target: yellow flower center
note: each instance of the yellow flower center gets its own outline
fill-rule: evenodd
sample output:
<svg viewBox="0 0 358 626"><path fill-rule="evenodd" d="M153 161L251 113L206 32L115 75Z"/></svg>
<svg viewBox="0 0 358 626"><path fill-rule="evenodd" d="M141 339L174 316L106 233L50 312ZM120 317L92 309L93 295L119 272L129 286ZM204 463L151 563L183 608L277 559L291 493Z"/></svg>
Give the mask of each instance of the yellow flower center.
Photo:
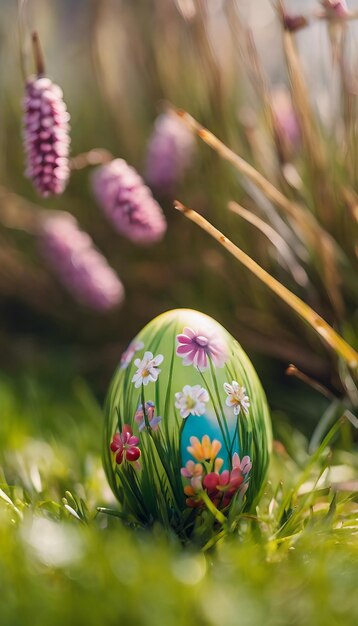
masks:
<svg viewBox="0 0 358 626"><path fill-rule="evenodd" d="M195 400L191 397L190 396L186 396L186 403L187 409L191 409L194 408L196 404Z"/></svg>

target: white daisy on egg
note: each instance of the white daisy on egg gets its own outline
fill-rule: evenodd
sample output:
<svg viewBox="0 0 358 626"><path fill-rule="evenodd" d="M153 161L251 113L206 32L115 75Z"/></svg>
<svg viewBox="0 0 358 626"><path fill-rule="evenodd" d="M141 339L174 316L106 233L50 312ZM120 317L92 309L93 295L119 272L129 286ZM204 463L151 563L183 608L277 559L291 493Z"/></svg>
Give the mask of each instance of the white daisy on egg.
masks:
<svg viewBox="0 0 358 626"><path fill-rule="evenodd" d="M152 352L146 351L142 359L138 358L134 361L134 365L137 367L137 371L134 375L131 382L134 383L135 387L139 388L142 384L146 386L150 382L156 382L161 371L158 367L164 360L164 356L160 354L154 357Z"/></svg>
<svg viewBox="0 0 358 626"><path fill-rule="evenodd" d="M246 394L246 388L242 386L236 381L232 381L232 384L224 383L224 389L227 395L226 401L226 405L233 408L235 415L239 415L241 411L247 416L249 411L250 403L249 397Z"/></svg>
<svg viewBox="0 0 358 626"><path fill-rule="evenodd" d="M209 399L208 391L199 385L192 386L188 385L185 385L182 391L175 393L175 407L179 409L181 417L185 419L191 414L197 416L203 415L206 409L205 404Z"/></svg>

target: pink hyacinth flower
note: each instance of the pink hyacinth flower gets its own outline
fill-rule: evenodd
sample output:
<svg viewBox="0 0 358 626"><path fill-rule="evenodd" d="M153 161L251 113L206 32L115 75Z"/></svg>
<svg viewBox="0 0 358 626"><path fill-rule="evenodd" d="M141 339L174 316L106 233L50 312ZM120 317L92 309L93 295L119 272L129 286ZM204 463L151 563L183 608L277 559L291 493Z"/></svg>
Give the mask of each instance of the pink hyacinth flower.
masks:
<svg viewBox="0 0 358 626"><path fill-rule="evenodd" d="M124 459L130 462L135 462L139 459L141 452L138 447L139 439L134 435L130 426L124 423L121 433L116 433L110 445L110 449L117 455L115 456L117 464L121 464Z"/></svg>
<svg viewBox="0 0 358 626"><path fill-rule="evenodd" d="M288 89L282 86L278 86L272 92L272 103L275 129L278 139L282 146L282 150L287 154L288 158L298 150L301 138L301 134L298 121Z"/></svg>
<svg viewBox="0 0 358 626"><path fill-rule="evenodd" d="M308 24L308 20L305 16L301 15L290 15L285 12L282 17L284 29L291 32L295 32L307 26Z"/></svg>
<svg viewBox="0 0 358 626"><path fill-rule="evenodd" d="M348 8L346 0L321 0L323 11L319 13L319 17L323 19L333 20L340 20L349 19L352 15Z"/></svg>
<svg viewBox="0 0 358 626"><path fill-rule="evenodd" d="M194 144L193 135L177 117L172 113L163 113L157 118L153 132L148 145L146 172L146 179L151 187L159 192L169 194L173 192L176 186L182 179L191 162Z"/></svg>
<svg viewBox="0 0 358 626"><path fill-rule="evenodd" d="M69 147L70 143L69 130L69 123L70 117L63 99L62 90L49 79L44 77L30 77L26 83L26 93L24 101L24 147L26 155L26 176L31 179L38 192L44 197L63 193L68 181L70 173L69 162Z"/></svg>
<svg viewBox="0 0 358 626"><path fill-rule="evenodd" d="M209 359L211 359L214 365L218 367L223 367L227 357L227 351L220 338L216 336L214 331L207 329L194 330L186 326L181 334L177 335L177 343L176 354L183 359L183 365L187 366L192 365L203 371L209 367Z"/></svg>
<svg viewBox="0 0 358 626"><path fill-rule="evenodd" d="M95 195L105 214L117 232L121 233L133 242L144 245L153 243L162 239L166 230L166 221L160 206L153 197L151 192L137 172L122 159L116 159L98 168L93 175L92 182Z"/></svg>
<svg viewBox="0 0 358 626"><path fill-rule="evenodd" d="M71 293L75 299L93 309L100 311L106 311L120 304L124 297L124 288L117 275L100 252L95 248L92 240L88 234L79 229L76 219L70 214L63 212L51 212L43 217L38 234L38 240L40 252L49 264L60 280Z"/></svg>

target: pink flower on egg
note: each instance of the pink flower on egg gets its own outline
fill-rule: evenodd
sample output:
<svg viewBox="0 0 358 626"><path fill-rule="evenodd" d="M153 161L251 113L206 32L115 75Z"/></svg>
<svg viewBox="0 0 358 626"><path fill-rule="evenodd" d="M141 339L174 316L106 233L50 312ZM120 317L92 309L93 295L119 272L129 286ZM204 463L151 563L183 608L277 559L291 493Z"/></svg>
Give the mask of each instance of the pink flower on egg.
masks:
<svg viewBox="0 0 358 626"><path fill-rule="evenodd" d="M136 353L137 352L144 348L144 342L132 341L129 345L128 347L123 353L121 357L120 364L120 369L125 369L128 367Z"/></svg>
<svg viewBox="0 0 358 626"><path fill-rule="evenodd" d="M249 482L248 475L251 469L252 465L249 455L244 457L241 462L238 453L234 453L232 460L232 471L225 470L221 473L216 471L208 473L203 480L203 485L207 492L210 498L217 507L224 508L230 503L236 493L239 492L243 497L248 488Z"/></svg>
<svg viewBox="0 0 358 626"><path fill-rule="evenodd" d="M211 359L214 365L218 367L223 367L227 357L227 351L223 343L214 330L208 328L198 329L195 330L186 326L182 333L176 336L177 342L176 354L183 359L183 365L187 366L192 365L204 372L209 366L209 359Z"/></svg>

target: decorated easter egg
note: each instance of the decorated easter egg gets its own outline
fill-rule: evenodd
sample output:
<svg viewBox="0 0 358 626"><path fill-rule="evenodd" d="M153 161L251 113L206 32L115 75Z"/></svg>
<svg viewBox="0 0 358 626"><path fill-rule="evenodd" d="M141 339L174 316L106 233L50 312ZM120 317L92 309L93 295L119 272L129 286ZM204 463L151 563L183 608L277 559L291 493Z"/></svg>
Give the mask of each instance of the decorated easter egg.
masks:
<svg viewBox="0 0 358 626"><path fill-rule="evenodd" d="M271 444L271 426L266 398L254 368L238 342L218 323L208 316L193 310L180 309L167 312L152 320L132 341L122 356L107 396L104 441L104 466L111 488L121 504L121 515L129 520L145 525L158 521L176 530L180 535L188 537L204 524L213 526L228 519L235 520L243 509L251 507L258 497L266 475Z"/></svg>

